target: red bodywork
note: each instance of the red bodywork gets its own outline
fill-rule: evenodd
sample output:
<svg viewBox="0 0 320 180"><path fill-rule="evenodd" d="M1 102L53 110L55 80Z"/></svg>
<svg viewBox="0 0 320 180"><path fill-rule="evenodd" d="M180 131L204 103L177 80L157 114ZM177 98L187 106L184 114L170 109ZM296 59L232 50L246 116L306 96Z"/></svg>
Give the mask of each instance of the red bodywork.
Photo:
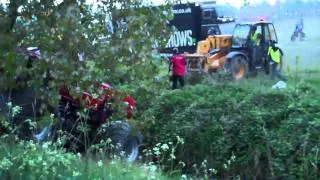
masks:
<svg viewBox="0 0 320 180"><path fill-rule="evenodd" d="M102 112L102 111L105 105L108 109L112 107L108 104L114 95L115 96L116 96L120 94L119 92L112 88L109 84L105 83L101 83L99 87L100 93L97 97L95 97L91 94L88 92L83 92L82 95L82 101L84 101L84 104L87 109L98 112ZM65 104L69 103L71 105L75 107L80 107L80 102L79 98L76 98L70 94L70 92L67 87L61 87L59 91L59 93L61 97L60 101ZM133 97L127 95L123 98L120 100L126 104L125 110L127 119L128 118L129 119L133 117L133 110L136 104L136 102ZM101 123L105 122L108 116L104 113L101 113L100 117L100 121Z"/></svg>
<svg viewBox="0 0 320 180"><path fill-rule="evenodd" d="M128 119L132 118L133 114L133 108L135 107L136 103L136 102L133 97L129 96L125 96L123 99L124 102L127 102L126 112L127 114L127 118L130 118Z"/></svg>

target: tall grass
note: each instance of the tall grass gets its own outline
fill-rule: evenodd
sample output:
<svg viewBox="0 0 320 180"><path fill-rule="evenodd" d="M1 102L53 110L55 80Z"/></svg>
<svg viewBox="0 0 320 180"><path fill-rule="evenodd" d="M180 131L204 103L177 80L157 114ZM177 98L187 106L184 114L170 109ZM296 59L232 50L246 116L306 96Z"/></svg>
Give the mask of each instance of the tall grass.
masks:
<svg viewBox="0 0 320 180"><path fill-rule="evenodd" d="M111 160L103 159L99 160L90 158L87 162L85 157L80 154L67 153L62 149L57 149L49 143L40 144L32 141L13 140L6 137L1 137L0 144L0 175L1 179L21 179L25 180L42 179L81 179L85 180L90 179L112 179L117 180L138 179L136 180L145 179L169 179L161 175L157 168L144 164L128 163L115 159Z"/></svg>

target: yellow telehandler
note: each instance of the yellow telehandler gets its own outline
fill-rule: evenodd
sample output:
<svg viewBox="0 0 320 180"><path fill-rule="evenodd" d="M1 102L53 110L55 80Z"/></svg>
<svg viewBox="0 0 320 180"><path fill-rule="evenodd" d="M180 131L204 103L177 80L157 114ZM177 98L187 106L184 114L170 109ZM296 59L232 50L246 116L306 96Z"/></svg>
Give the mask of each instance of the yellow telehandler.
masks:
<svg viewBox="0 0 320 180"><path fill-rule="evenodd" d="M206 40L203 40L199 42L198 41L196 53L191 54L187 53L185 53L185 57L186 57L188 63L188 67L187 68L189 72L195 71L208 73L209 72L216 72L224 66L226 56L232 43L232 35L209 35Z"/></svg>
<svg viewBox="0 0 320 180"><path fill-rule="evenodd" d="M237 80L247 77L250 72L255 72L259 69L263 69L268 75L270 69L268 57L268 49L271 42L276 43L278 42L276 32L273 24L262 20L257 22L241 23L235 25L233 35L218 35L208 36L206 40L198 42L196 52L192 54L184 53L185 56L188 62L187 65L187 71L191 73L194 72L207 73L220 71L222 70L231 73L232 77ZM253 48L250 37L254 30L257 33L260 41L259 46L255 49L259 54L253 58ZM281 71L283 62L281 57L281 62L279 63L277 68Z"/></svg>

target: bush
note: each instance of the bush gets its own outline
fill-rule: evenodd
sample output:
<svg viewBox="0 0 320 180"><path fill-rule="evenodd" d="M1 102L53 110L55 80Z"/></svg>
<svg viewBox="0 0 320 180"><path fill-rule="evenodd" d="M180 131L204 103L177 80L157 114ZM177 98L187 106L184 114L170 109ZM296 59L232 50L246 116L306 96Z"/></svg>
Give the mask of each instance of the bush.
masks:
<svg viewBox="0 0 320 180"><path fill-rule="evenodd" d="M145 124L144 135L148 147L153 147L156 142L173 142L176 136L184 137L184 144L178 147L174 164L178 167L180 160L186 164L185 170L189 172L196 172L194 165L200 165L205 161L208 167L215 168L218 172L217 176L225 178L237 176L263 178L268 177L310 179L316 179L319 166L319 145L320 141L319 136L320 123L319 121L320 103L319 99L314 99L317 91L307 84L299 84L297 89L289 88L284 91L278 91L253 88L237 85L219 84L214 86L206 85L199 85L182 90L168 91L162 93L142 116Z"/></svg>

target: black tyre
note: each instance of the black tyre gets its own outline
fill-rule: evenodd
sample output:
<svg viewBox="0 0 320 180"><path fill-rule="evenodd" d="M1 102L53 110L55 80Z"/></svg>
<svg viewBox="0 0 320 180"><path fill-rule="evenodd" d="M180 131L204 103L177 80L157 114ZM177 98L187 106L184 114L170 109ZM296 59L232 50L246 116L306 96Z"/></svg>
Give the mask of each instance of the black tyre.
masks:
<svg viewBox="0 0 320 180"><path fill-rule="evenodd" d="M123 150L124 151L126 155L126 159L127 161L132 162L136 160L139 154L139 147L140 141L137 137L133 137L133 138L128 139L124 145Z"/></svg>
<svg viewBox="0 0 320 180"><path fill-rule="evenodd" d="M110 139L111 141L111 148L107 146L107 154L109 154L109 156L115 155L120 156L123 160L130 161L134 161L137 159L139 152L139 144L140 146L142 140L142 136L137 132L133 132L133 128L125 121L122 121L118 120L116 121L112 121L108 123L102 125L98 130L97 139L96 138L96 143L98 143L102 140L106 140Z"/></svg>
<svg viewBox="0 0 320 180"><path fill-rule="evenodd" d="M233 79L238 80L242 79L247 77L248 75L249 68L248 63L243 56L239 55L240 56L235 56L231 61L230 71L231 71Z"/></svg>
<svg viewBox="0 0 320 180"><path fill-rule="evenodd" d="M0 115L4 115L7 118L12 115L11 112L11 108L15 106L20 107L21 111L10 118L8 122L12 127L13 125L15 130L14 133L23 139L32 139L33 131L33 127L31 127L29 121L25 121L29 119L32 121L36 121L38 116L40 115L39 109L40 107L40 100L36 100L34 95L34 91L31 87L23 88L10 91L6 91L0 92ZM7 106L9 101L12 105L12 107ZM1 131L7 131L4 127Z"/></svg>
<svg viewBox="0 0 320 180"><path fill-rule="evenodd" d="M203 79L203 72L199 71L197 72L187 72L186 77L185 75L185 80L188 85L195 85L201 83Z"/></svg>

